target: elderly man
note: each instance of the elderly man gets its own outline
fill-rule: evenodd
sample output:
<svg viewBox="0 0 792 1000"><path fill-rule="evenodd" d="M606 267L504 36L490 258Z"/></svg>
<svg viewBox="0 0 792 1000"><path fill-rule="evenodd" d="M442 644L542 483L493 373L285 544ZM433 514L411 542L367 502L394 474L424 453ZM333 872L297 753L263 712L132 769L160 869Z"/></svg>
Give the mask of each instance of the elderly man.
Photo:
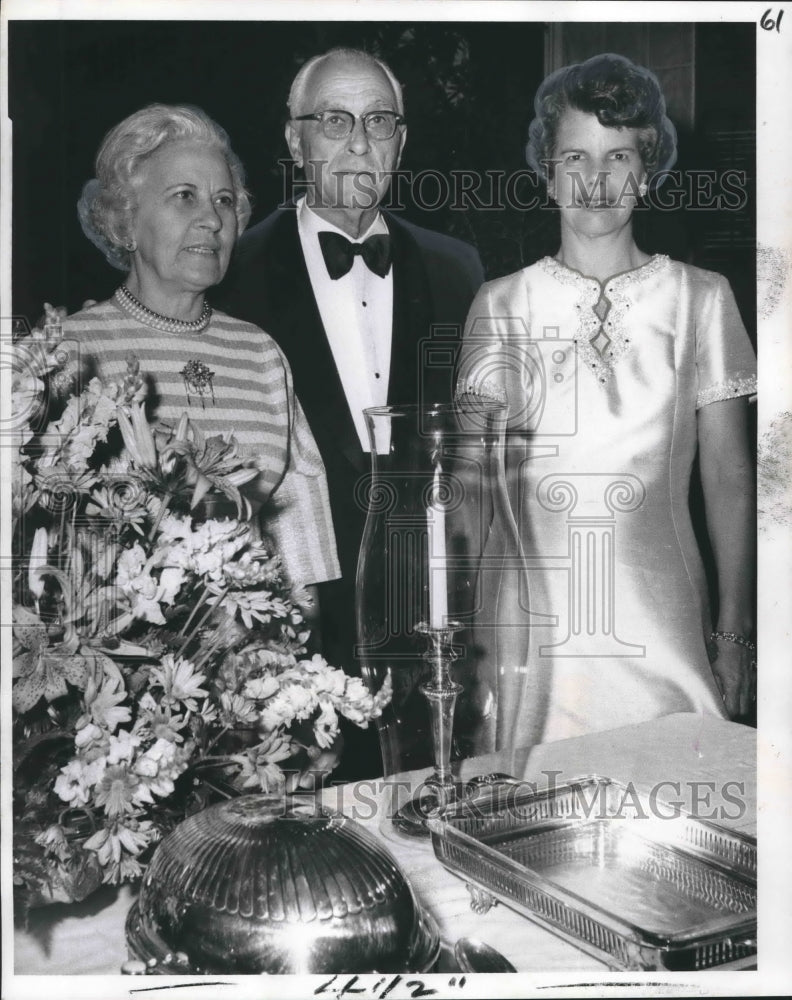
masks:
<svg viewBox="0 0 792 1000"><path fill-rule="evenodd" d="M398 168L407 133L400 85L386 65L360 50L336 49L314 58L302 67L291 86L286 137L291 155L305 175L305 196L294 205L277 210L242 236L222 293L222 306L235 316L257 323L277 340L291 364L295 387L325 463L342 574L341 580L320 587L322 649L330 661L356 674L354 602L355 572L366 513L355 503L355 485L371 468L363 409L369 406L447 398L451 389L447 372L439 387L421 367L421 341L430 337L433 324L462 325L483 275L478 253L466 243L412 225L379 209L394 170Z"/></svg>

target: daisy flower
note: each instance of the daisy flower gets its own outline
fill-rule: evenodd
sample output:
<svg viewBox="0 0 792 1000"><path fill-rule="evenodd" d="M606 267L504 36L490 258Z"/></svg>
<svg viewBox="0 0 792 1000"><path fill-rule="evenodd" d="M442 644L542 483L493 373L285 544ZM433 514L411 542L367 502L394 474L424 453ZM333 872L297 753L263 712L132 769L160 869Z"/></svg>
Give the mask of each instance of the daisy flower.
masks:
<svg viewBox="0 0 792 1000"><path fill-rule="evenodd" d="M201 686L206 680L205 676L194 668L190 661L169 653L162 657L160 666L153 667L151 673L151 687L162 687L166 702L181 702L189 712L198 712L198 707L196 699L208 697L208 691Z"/></svg>
<svg viewBox="0 0 792 1000"><path fill-rule="evenodd" d="M274 733L260 744L234 756L234 760L241 765L240 784L241 788L257 788L264 792L277 791L285 788L286 776L278 763L293 755L295 748L291 739L280 734Z"/></svg>
<svg viewBox="0 0 792 1000"><path fill-rule="evenodd" d="M99 687L92 679L87 682L84 696L85 714L78 722L78 728L90 721L111 733L120 725L131 720L131 711L128 706L121 704L127 697L127 692L120 678L105 677L103 681Z"/></svg>
<svg viewBox="0 0 792 1000"><path fill-rule="evenodd" d="M97 806L104 809L107 816L111 818L117 817L126 813L132 814L146 797L145 793L141 794L140 786L141 782L139 777L130 770L127 763L123 762L115 765L106 766L102 775L96 786L94 793L95 802Z"/></svg>

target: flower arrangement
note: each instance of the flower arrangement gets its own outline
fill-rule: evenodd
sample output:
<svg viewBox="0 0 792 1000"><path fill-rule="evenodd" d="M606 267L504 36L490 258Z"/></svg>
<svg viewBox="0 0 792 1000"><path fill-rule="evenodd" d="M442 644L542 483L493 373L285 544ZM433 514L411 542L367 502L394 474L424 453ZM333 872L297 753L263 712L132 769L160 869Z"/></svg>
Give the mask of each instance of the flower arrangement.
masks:
<svg viewBox="0 0 792 1000"><path fill-rule="evenodd" d="M50 310L47 325L15 342L12 414L20 445L13 464L15 550L22 554L14 586L13 643L14 880L23 906L37 899L81 899L103 882L117 883L140 877L148 848L179 821L218 795L289 789L304 766L337 740L341 715L365 727L390 699L389 683L376 693L306 650L310 635L301 612L308 595L290 592L274 548L254 524L242 489L260 471L240 454L234 439L206 436L184 416L175 431L152 428L145 417L145 383L133 356L124 378L114 383L94 379L75 392L57 316ZM209 497L219 495L236 508L236 517L201 518L196 514ZM112 434L124 444L117 454L107 447Z"/></svg>

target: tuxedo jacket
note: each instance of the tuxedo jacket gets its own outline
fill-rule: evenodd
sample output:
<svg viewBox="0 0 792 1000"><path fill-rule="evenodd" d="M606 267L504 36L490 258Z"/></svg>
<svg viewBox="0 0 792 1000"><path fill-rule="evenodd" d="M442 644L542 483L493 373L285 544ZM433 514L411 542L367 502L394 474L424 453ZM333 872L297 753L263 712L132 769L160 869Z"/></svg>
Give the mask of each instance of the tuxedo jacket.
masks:
<svg viewBox="0 0 792 1000"><path fill-rule="evenodd" d="M216 290L212 300L231 315L256 324L276 339L291 365L295 388L325 464L342 576L340 581L320 585L321 623L324 652L331 662L357 672L353 654L355 640L354 595L356 567L366 514L355 500L355 484L370 473L370 456L361 447L315 299L299 239L295 207L281 208L250 229L239 240L226 279ZM384 212L392 243L393 277L393 322L388 404L449 401L453 390L453 359L447 348L439 352L439 363L425 365L426 343L437 325L443 326L454 347L458 347L469 306L484 277L477 251L464 242L415 226Z"/></svg>

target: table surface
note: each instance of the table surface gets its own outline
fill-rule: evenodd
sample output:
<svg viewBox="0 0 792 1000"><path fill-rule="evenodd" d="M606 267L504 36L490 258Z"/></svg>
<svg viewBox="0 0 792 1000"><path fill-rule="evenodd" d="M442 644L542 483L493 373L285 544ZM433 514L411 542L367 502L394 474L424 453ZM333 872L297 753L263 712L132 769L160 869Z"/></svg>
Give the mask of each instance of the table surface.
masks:
<svg viewBox="0 0 792 1000"><path fill-rule="evenodd" d="M754 836L756 831L756 730L708 716L678 714L638 725L465 761L460 766L461 779L497 771L543 786L594 773L633 785L638 792L656 791L658 801L675 803L690 812ZM393 829L389 818L395 779L379 779L326 788L321 795L325 804L356 819L387 847L408 877L418 900L436 918L444 944L451 947L462 936L474 937L496 946L519 971L604 970L603 964L500 903L482 916L473 912L464 882L443 868L436 859L429 841L404 838ZM107 887L79 905L53 905L36 912L27 931L17 930L14 936L14 971L16 975L116 975L127 956L123 924L135 892L128 887L117 889ZM418 787L425 772L408 775L412 787Z"/></svg>

